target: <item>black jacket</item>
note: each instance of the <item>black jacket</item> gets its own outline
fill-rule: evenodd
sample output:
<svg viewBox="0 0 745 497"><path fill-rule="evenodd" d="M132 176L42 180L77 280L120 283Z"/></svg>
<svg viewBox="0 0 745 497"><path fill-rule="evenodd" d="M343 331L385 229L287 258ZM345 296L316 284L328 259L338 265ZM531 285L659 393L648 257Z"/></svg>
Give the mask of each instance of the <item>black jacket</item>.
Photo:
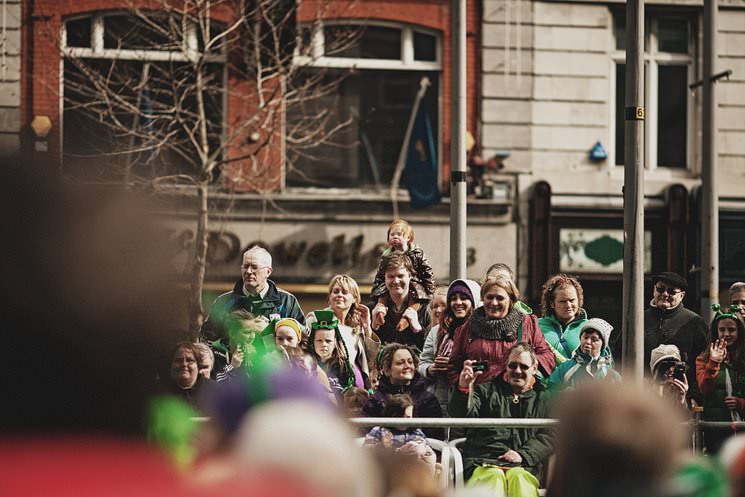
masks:
<svg viewBox="0 0 745 497"><path fill-rule="evenodd" d="M673 309L669 310L652 306L644 312L644 338L645 368L650 375L649 367L651 351L661 344L671 344L677 346L680 352L682 360L689 365L687 376L689 387L689 398L694 398L701 405L702 399L697 385L695 360L707 346L707 340L708 328L702 317L692 311L685 308L682 303Z"/></svg>
<svg viewBox="0 0 745 497"><path fill-rule="evenodd" d="M278 288L273 281L267 279L268 291L264 298L259 303L254 303L251 298L245 295L243 289L243 282L240 278L234 286L233 290L222 294L216 298L212 306L209 317L202 327L201 334L205 340L211 342L220 338L224 338L219 321L227 314L239 309L244 309L271 319L271 315L277 315L282 318L287 317L293 318L301 323L305 322L304 315L295 295Z"/></svg>

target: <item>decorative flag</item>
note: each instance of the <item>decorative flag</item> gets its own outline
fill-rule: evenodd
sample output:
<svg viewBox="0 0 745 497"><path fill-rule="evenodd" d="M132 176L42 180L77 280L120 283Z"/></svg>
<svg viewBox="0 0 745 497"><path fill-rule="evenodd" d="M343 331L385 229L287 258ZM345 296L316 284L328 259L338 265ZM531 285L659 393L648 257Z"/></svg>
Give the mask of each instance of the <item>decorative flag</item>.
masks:
<svg viewBox="0 0 745 497"><path fill-rule="evenodd" d="M403 173L403 181L409 192L411 201L411 208L423 208L440 203L441 199L438 178L438 165L431 121L425 105L421 104L419 107L408 146L407 156Z"/></svg>

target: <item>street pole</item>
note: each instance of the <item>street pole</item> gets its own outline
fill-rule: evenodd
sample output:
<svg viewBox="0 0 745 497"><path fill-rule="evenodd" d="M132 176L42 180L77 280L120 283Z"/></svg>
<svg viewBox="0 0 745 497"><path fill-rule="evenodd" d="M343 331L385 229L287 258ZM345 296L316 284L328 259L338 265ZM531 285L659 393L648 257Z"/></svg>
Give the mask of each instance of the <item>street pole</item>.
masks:
<svg viewBox="0 0 745 497"><path fill-rule="evenodd" d="M716 84L714 77L716 73L718 0L704 0L703 67L703 120L702 155L702 202L701 245L701 315L707 323L714 317L711 305L719 301L719 213L717 176L716 115L717 107Z"/></svg>
<svg viewBox="0 0 745 497"><path fill-rule="evenodd" d="M643 68L644 33L644 0L626 0L626 66L625 97L624 204L624 254L622 334L624 373L638 382L642 382L644 370L643 299L644 271L643 263L644 259L644 128L645 110L643 100L644 91Z"/></svg>
<svg viewBox="0 0 745 497"><path fill-rule="evenodd" d="M451 142L450 219L450 280L466 277L466 216L467 212L466 197L466 0L452 0L451 6L452 16L452 35L451 52L452 56L451 73L452 84L451 99Z"/></svg>

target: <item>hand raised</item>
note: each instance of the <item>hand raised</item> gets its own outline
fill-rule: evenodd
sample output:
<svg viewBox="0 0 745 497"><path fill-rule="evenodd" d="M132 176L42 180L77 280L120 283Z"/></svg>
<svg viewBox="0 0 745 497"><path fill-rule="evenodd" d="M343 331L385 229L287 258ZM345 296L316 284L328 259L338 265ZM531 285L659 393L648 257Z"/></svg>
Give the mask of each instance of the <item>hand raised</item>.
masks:
<svg viewBox="0 0 745 497"><path fill-rule="evenodd" d="M727 353L727 345L725 340L721 339L718 339L710 345L710 358L712 361L721 363L726 359Z"/></svg>

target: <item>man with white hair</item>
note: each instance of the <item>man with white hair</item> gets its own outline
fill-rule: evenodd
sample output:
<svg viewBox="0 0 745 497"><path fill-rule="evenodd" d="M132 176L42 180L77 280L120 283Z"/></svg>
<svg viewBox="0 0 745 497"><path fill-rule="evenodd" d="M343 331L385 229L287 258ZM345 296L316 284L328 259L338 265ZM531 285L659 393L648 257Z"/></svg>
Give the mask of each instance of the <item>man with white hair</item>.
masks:
<svg viewBox="0 0 745 497"><path fill-rule="evenodd" d="M237 281L233 289L217 297L213 304L209 319L202 328L202 334L204 338L210 341L221 338L216 330L213 323L215 315L222 316L239 309L244 309L255 315L260 315L270 319L290 317L304 324L304 315L296 297L292 294L277 287L275 283L268 278L272 272L272 255L264 248L255 244L243 253L241 269L241 279Z"/></svg>

